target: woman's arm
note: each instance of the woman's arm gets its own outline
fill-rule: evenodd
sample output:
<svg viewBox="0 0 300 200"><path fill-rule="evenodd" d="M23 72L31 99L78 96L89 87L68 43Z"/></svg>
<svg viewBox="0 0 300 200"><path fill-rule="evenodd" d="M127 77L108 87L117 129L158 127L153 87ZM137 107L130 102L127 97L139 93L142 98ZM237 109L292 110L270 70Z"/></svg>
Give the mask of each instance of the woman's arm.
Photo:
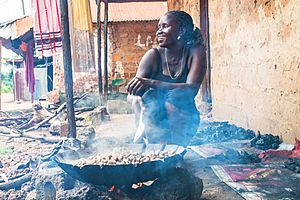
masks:
<svg viewBox="0 0 300 200"><path fill-rule="evenodd" d="M156 71L157 61L157 57L156 53L154 49L151 49L145 53L140 62L135 78L132 79L127 85L127 90L129 94L136 95L142 95L143 92L145 92L145 90L149 88L149 86L145 84L139 79L140 78L145 78L151 80L149 79ZM138 78L137 79L136 77L140 77Z"/></svg>

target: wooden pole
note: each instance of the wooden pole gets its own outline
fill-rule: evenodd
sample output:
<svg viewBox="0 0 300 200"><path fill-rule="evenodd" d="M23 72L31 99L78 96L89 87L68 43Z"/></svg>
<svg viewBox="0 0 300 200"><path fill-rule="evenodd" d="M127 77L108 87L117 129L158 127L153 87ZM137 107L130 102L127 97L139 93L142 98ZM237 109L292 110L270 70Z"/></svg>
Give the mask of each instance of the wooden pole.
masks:
<svg viewBox="0 0 300 200"><path fill-rule="evenodd" d="M211 79L211 75L210 56L209 35L208 16L208 0L200 0L200 28L202 32L205 46L206 46L206 61L207 70L206 74L202 83L201 91L202 101L211 103L209 102L213 101L211 99L211 83L210 85Z"/></svg>
<svg viewBox="0 0 300 200"><path fill-rule="evenodd" d="M25 17L25 9L24 4L24 0L21 0L22 6L23 14Z"/></svg>
<svg viewBox="0 0 300 200"><path fill-rule="evenodd" d="M68 9L68 0L62 0L60 1L61 13L62 35L63 58L64 70L64 80L66 96L67 100L66 102L68 122L68 137L76 138L76 124L74 111L73 98L73 88L72 67L71 51L70 40L69 26Z"/></svg>
<svg viewBox="0 0 300 200"><path fill-rule="evenodd" d="M3 92L1 92L2 88L2 41L0 38L0 111L2 111L1 103L2 103L1 93Z"/></svg>
<svg viewBox="0 0 300 200"><path fill-rule="evenodd" d="M128 3L133 2L167 2L167 0L109 0L109 3L127 3L130 2ZM107 0L103 0L101 1L105 1Z"/></svg>
<svg viewBox="0 0 300 200"><path fill-rule="evenodd" d="M101 2L100 0L96 0L97 2L97 32L98 54L98 83L99 97L100 105L103 106L103 92L102 75L101 57Z"/></svg>
<svg viewBox="0 0 300 200"><path fill-rule="evenodd" d="M105 106L107 105L108 93L108 68L107 64L108 56L108 43L107 45L108 39L108 0L105 0L105 4L104 17L104 80L104 98Z"/></svg>

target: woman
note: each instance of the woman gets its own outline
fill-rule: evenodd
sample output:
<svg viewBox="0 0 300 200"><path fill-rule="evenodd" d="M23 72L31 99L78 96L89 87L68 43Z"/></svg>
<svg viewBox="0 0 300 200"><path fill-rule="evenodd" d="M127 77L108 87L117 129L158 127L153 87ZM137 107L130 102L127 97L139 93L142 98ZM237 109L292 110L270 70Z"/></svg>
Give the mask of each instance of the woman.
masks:
<svg viewBox="0 0 300 200"><path fill-rule="evenodd" d="M196 133L200 120L200 115L195 105L195 97L199 89L206 72L205 57L205 49L202 37L199 29L194 27L193 21L190 15L182 11L169 11L159 20L158 27L156 34L159 47L149 50L142 58L137 71L136 77L131 80L127 86L127 90L130 95L141 96L143 105L137 101L133 102L136 113L140 112L142 106L144 110L144 122L146 127L145 131L150 142L156 143L161 141L183 145L187 145L192 136Z"/></svg>

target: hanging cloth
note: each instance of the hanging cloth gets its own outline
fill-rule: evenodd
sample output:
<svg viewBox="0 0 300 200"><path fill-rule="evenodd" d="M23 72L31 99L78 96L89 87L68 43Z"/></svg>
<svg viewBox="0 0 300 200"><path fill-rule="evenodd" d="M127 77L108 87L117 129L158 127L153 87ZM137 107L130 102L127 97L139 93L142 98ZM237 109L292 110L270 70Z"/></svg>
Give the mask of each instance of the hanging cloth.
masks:
<svg viewBox="0 0 300 200"><path fill-rule="evenodd" d="M32 46L30 46L28 45L26 50L25 63L25 77L27 86L31 95L33 101L33 97L35 89L35 84L34 67L34 62L33 51Z"/></svg>
<svg viewBox="0 0 300 200"><path fill-rule="evenodd" d="M60 19L60 11L59 7L58 0L33 0L33 9L35 13L34 16L34 31L35 47L39 58L40 56L48 57L52 56L56 52L61 51L62 47L62 39Z"/></svg>
<svg viewBox="0 0 300 200"><path fill-rule="evenodd" d="M72 59L74 70L74 72L96 72L95 64L95 60L94 51L95 53L94 44L94 38L92 28L92 22L90 2L89 0L78 0L74 1L70 0L68 1L69 5L69 13L71 13L69 16L70 23L71 45L72 55ZM75 77L75 79L80 77Z"/></svg>

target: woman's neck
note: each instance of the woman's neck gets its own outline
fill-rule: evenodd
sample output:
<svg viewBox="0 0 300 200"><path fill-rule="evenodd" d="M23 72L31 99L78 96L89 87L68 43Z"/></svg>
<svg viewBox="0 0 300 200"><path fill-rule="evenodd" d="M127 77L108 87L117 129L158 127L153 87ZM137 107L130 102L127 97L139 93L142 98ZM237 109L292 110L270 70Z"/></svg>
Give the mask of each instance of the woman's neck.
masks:
<svg viewBox="0 0 300 200"><path fill-rule="evenodd" d="M168 50L168 55L178 57L176 56L181 56L181 55L183 51L183 47L185 47L181 44L175 44L175 45L168 47L166 47L167 52Z"/></svg>

